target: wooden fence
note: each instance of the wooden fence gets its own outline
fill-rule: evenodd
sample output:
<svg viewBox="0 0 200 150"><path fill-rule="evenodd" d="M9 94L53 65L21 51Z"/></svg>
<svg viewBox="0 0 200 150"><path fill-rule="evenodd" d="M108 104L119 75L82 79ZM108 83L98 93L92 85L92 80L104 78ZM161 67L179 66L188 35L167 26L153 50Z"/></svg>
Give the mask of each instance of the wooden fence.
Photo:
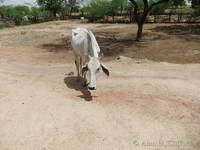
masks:
<svg viewBox="0 0 200 150"><path fill-rule="evenodd" d="M191 14L180 14L164 13L166 14L153 15L149 15L146 20L146 23L200 23L200 15L199 17L195 17ZM133 14L129 13L121 13L123 14L112 17L114 16L106 16L102 19L100 19L94 22L105 23L134 23L135 21ZM65 16L61 17L62 20L73 19L79 19L83 16L82 15L78 13L75 13L70 16ZM87 19L87 18L86 14L84 17Z"/></svg>

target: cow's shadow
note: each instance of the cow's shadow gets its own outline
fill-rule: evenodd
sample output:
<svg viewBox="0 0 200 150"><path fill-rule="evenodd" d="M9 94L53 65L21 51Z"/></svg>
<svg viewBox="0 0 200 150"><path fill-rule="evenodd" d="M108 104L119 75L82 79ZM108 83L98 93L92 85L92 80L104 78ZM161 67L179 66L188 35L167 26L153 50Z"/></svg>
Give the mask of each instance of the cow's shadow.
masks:
<svg viewBox="0 0 200 150"><path fill-rule="evenodd" d="M74 89L81 92L83 94L77 97L83 98L85 101L90 101L92 100L92 96L90 91L88 90L86 86L83 86L84 80L82 77L78 80L80 81L77 81L77 77L69 76L64 78L64 82L68 88Z"/></svg>

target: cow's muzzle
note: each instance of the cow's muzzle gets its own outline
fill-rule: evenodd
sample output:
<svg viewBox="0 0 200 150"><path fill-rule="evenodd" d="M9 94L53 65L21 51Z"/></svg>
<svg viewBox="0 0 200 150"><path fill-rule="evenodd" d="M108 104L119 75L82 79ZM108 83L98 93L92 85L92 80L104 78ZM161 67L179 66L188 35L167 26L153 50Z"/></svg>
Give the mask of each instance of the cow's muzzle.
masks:
<svg viewBox="0 0 200 150"><path fill-rule="evenodd" d="M89 90L96 90L96 88L94 87L88 87Z"/></svg>

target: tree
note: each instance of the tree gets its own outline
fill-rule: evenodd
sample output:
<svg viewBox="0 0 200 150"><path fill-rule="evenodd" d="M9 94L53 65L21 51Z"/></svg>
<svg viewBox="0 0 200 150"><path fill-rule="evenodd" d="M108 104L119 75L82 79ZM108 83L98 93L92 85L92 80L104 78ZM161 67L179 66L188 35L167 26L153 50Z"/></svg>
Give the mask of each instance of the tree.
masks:
<svg viewBox="0 0 200 150"><path fill-rule="evenodd" d="M153 8L152 9L150 13L151 14L155 15L159 15L163 13L164 13L165 10L171 6L170 2L166 3L164 3L156 6ZM154 1L155 0L150 0L150 4L152 4Z"/></svg>
<svg viewBox="0 0 200 150"><path fill-rule="evenodd" d="M193 16L195 17L200 16L200 0L191 0L192 4L192 7L194 11L193 12Z"/></svg>
<svg viewBox="0 0 200 150"><path fill-rule="evenodd" d="M107 15L111 15L113 19L113 24L114 22L114 16L117 15L119 9L122 9L124 1L125 0L111 0L109 3L107 14Z"/></svg>
<svg viewBox="0 0 200 150"><path fill-rule="evenodd" d="M132 3L127 2L126 4L125 2L124 10L126 10L128 12L130 23L133 21L133 17L132 12L133 7Z"/></svg>
<svg viewBox="0 0 200 150"><path fill-rule="evenodd" d="M150 1L146 0L130 0L131 2L134 6L134 14L135 20L138 26L137 36L136 37L136 41L140 41L142 37L143 26L147 16L152 9L153 8L158 5L164 3L169 2L169 0L152 0L152 4L150 4Z"/></svg>
<svg viewBox="0 0 200 150"><path fill-rule="evenodd" d="M61 12L64 4L64 0L37 0L38 5L42 7L44 9L51 12L55 17L56 15L56 14Z"/></svg>
<svg viewBox="0 0 200 150"><path fill-rule="evenodd" d="M68 0L67 5L70 11L70 16L75 8L76 4L76 0Z"/></svg>
<svg viewBox="0 0 200 150"><path fill-rule="evenodd" d="M177 8L179 6L185 6L186 4L185 0L172 0L174 1L170 1L171 5L176 7Z"/></svg>
<svg viewBox="0 0 200 150"><path fill-rule="evenodd" d="M120 10L122 15L122 10L124 6L125 8L126 2L125 4L126 0L92 0L90 4L86 7L85 6L82 10L86 12L87 12L88 17L89 21L94 21L100 19L104 19L105 16L112 16L113 21L114 23L114 16L118 14L118 13Z"/></svg>
<svg viewBox="0 0 200 150"><path fill-rule="evenodd" d="M0 16L3 18L8 18L12 19L15 23L15 24L19 25L24 24L29 24L29 22L28 21L24 21L23 18L24 16L28 16L30 15L30 11L29 7L25 6L1 6L0 9Z"/></svg>
<svg viewBox="0 0 200 150"><path fill-rule="evenodd" d="M31 16L31 20L33 23L37 23L41 14L42 11L41 8L36 7L32 7L31 10L31 14L30 12Z"/></svg>
<svg viewBox="0 0 200 150"><path fill-rule="evenodd" d="M25 24L29 24L28 21L24 21L23 18L24 16L28 16L30 14L30 10L29 7L25 6L17 6L13 7L10 7L9 14L8 12L9 17L13 19L15 22L15 24L20 25Z"/></svg>
<svg viewBox="0 0 200 150"><path fill-rule="evenodd" d="M194 8L199 6L200 4L200 0L190 0L192 4L193 9Z"/></svg>
<svg viewBox="0 0 200 150"><path fill-rule="evenodd" d="M108 14L109 6L110 6L108 1L106 0L93 0L88 7L87 6L84 10L87 12L89 21L93 22L94 21L99 19L103 19L106 14Z"/></svg>

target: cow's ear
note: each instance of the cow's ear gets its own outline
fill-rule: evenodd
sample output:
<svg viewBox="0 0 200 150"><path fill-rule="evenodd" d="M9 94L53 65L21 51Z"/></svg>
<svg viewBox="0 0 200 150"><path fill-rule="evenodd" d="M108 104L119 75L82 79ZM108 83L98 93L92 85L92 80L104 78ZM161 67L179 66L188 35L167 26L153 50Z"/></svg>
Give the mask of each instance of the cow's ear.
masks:
<svg viewBox="0 0 200 150"><path fill-rule="evenodd" d="M110 73L109 72L108 68L103 64L101 64L102 69L104 73L105 73L108 77Z"/></svg>
<svg viewBox="0 0 200 150"><path fill-rule="evenodd" d="M85 65L82 69L82 74L83 74L88 71L88 65Z"/></svg>

